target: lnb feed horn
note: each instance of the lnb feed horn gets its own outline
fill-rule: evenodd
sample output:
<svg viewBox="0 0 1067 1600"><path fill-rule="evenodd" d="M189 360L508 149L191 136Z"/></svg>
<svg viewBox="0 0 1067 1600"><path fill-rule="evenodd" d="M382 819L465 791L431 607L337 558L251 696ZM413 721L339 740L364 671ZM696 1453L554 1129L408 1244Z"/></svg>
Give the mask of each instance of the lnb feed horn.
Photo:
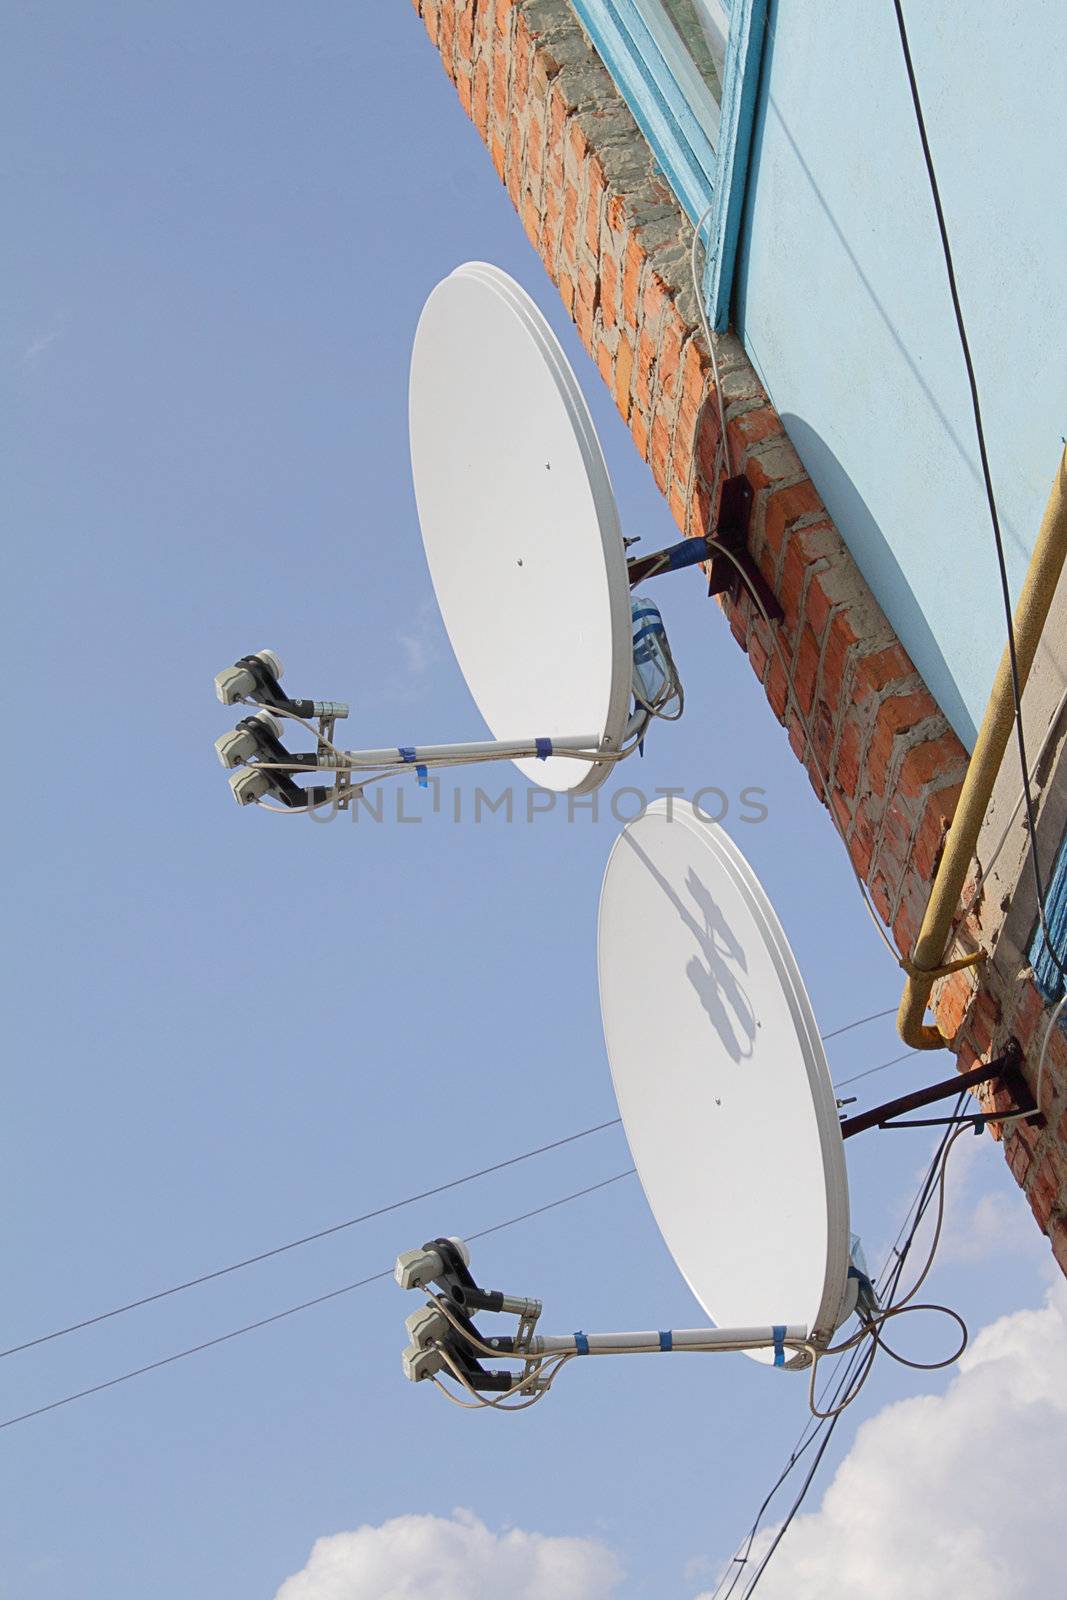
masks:
<svg viewBox="0 0 1067 1600"><path fill-rule="evenodd" d="M401 1288L408 1289L422 1288L435 1281L449 1270L449 1264L434 1244L426 1244L419 1249L401 1253L397 1258L394 1271L395 1280ZM455 1248L465 1267L469 1265L469 1251L463 1240L451 1236L445 1242Z"/></svg>
<svg viewBox="0 0 1067 1600"><path fill-rule="evenodd" d="M405 1326L411 1343L420 1351L448 1339L452 1333L452 1326L442 1311L432 1304L428 1304L405 1319Z"/></svg>
<svg viewBox="0 0 1067 1600"><path fill-rule="evenodd" d="M215 741L215 748L220 762L226 769L244 766L251 760L265 753L276 754L282 731L279 721L267 711L260 711L239 723L236 728Z"/></svg>
<svg viewBox="0 0 1067 1600"><path fill-rule="evenodd" d="M419 1382L450 1370L441 1350L435 1347L422 1348L412 1342L403 1350L401 1359L404 1376L410 1381Z"/></svg>
<svg viewBox="0 0 1067 1600"><path fill-rule="evenodd" d="M241 658L237 663L217 674L214 681L217 697L224 704L234 704L253 694L262 686L265 673L277 684L284 672L281 660L273 650L263 649L250 656Z"/></svg>
<svg viewBox="0 0 1067 1600"><path fill-rule="evenodd" d="M242 807L257 803L269 796L277 796L277 783L270 773L254 769L243 768L232 774L228 781L235 800Z"/></svg>

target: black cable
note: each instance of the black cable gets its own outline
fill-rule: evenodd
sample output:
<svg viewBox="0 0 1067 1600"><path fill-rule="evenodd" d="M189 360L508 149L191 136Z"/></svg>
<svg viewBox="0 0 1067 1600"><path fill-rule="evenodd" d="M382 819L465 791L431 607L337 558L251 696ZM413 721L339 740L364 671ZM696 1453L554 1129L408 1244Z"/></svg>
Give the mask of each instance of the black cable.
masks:
<svg viewBox="0 0 1067 1600"><path fill-rule="evenodd" d="M31 1349L220 1278L413 1204L559 1148L620 1124L622 1118L616 1117L434 1187L327 1227L152 1293L1 1350L0 1359ZM866 1023L895 1013L891 1010L858 1019L822 1036L823 1040L829 1040ZM857 1076L865 1077L905 1059L902 1055ZM839 1088L858 1080L850 1078L834 1086Z"/></svg>
<svg viewBox="0 0 1067 1600"><path fill-rule="evenodd" d="M0 1421L0 1431L52 1411L78 1400L111 1388L284 1319L304 1310L320 1305L370 1284L393 1276L393 1269L389 1268L211 1339L24 1413ZM469 1242L510 1227L604 1188L634 1173L635 1169L629 1168L606 1179L485 1229L466 1235Z"/></svg>
<svg viewBox="0 0 1067 1600"><path fill-rule="evenodd" d="M902 1247L898 1249L895 1242L892 1252L896 1258L888 1272L885 1293L887 1303L891 1304L902 1277L905 1264L922 1220L936 1190L941 1164L946 1157L948 1145L954 1130L949 1126L939 1142L916 1199L909 1211L897 1236L899 1242L913 1211L914 1218ZM829 1419L825 1435L815 1459L786 1517L761 1560L741 1600L749 1600L775 1552L805 1499L838 1420L844 1414L842 1409ZM958 1116L966 1096L966 1090L957 1099L954 1116ZM875 1359L877 1346L873 1345L867 1355L868 1366Z"/></svg>
<svg viewBox="0 0 1067 1600"><path fill-rule="evenodd" d="M878 1065L846 1079L833 1084L834 1089L839 1089L859 1081L864 1078L873 1075L921 1053L916 1050L910 1050L904 1053Z"/></svg>
<svg viewBox="0 0 1067 1600"><path fill-rule="evenodd" d="M1052 946L1048 925L1045 890L1038 859L1036 823L1022 715L1022 697L1010 589L1003 543L989 463L976 378L957 285L951 248L904 19L901 0L893 1L914 110L937 220L952 302L969 384L978 445L988 507L993 531L1002 597L1007 627L1007 639L1015 714L1014 718L1022 776L1033 873L1043 938L1047 949L1063 980L1067 985L1067 965Z"/></svg>
<svg viewBox="0 0 1067 1600"><path fill-rule="evenodd" d="M887 1009L856 1020L822 1035L821 1039L825 1042L867 1023L890 1016L896 1015L898 1007L892 1007Z"/></svg>
<svg viewBox="0 0 1067 1600"><path fill-rule="evenodd" d="M733 1559L734 1569L723 1600L729 1600L742 1576L762 1520L771 1502L807 1451L825 1429L827 1434L813 1466L770 1551L766 1553L745 1592L744 1600L748 1599L785 1531L802 1504L826 1447L829 1436L841 1415L842 1410L831 1418L819 1419L809 1418L778 1477L765 1497L746 1536ZM938 1174L952 1131L950 1126L939 1141L920 1187L902 1222L880 1278L883 1298L890 1304L895 1296L915 1236L935 1191ZM863 1358L873 1362L875 1349L864 1352L861 1345L851 1352L835 1388L834 1383L844 1358L843 1352L819 1395L820 1407L833 1387L829 1409L834 1410L853 1378L854 1370ZM717 1600L727 1576L725 1572L713 1594L713 1600ZM955 1116L960 1112L965 1096L962 1092L956 1103ZM857 1381L861 1383L866 1376L865 1369ZM911 1225L902 1247L900 1242Z"/></svg>
<svg viewBox="0 0 1067 1600"><path fill-rule="evenodd" d="M0 1351L0 1359L51 1341L229 1274L434 1196L620 1124L621 1118L617 1117L609 1120L408 1197L378 1208L170 1287Z"/></svg>

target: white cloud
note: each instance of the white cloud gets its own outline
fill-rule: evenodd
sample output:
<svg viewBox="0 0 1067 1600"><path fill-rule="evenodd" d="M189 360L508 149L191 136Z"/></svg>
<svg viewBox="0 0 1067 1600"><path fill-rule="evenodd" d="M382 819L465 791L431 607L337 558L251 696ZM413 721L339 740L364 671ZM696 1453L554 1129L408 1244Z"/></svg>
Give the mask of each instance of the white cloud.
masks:
<svg viewBox="0 0 1067 1600"><path fill-rule="evenodd" d="M1062 1592L1062 1501L1067 1459L1067 1285L1056 1282L1043 1309L1015 1312L982 1329L958 1364L956 1374L944 1395L917 1397L888 1406L860 1428L852 1448L827 1489L820 1508L795 1520L760 1583L759 1600L944 1600L944 1596L967 1596L967 1600L1021 1600L1034 1594ZM756 1559L768 1548L769 1533L755 1546Z"/></svg>
<svg viewBox="0 0 1067 1600"><path fill-rule="evenodd" d="M938 1267L954 1263L972 1265L1005 1254L1036 1260L1045 1256L1048 1250L1027 1203L1004 1162L1002 1149L987 1136L977 1139L965 1131L954 1142L948 1168L944 1225L938 1252ZM930 1245L936 1206L931 1206L915 1240L911 1257L912 1264L922 1264ZM869 1241L868 1258L873 1265L885 1261L889 1253L891 1235L875 1242ZM916 1185L925 1174L925 1165L915 1170ZM896 1222L904 1222L903 1207Z"/></svg>
<svg viewBox="0 0 1067 1600"><path fill-rule="evenodd" d="M274 1600L503 1600L610 1600L622 1578L621 1568L607 1547L591 1539L547 1536L514 1528L496 1535L468 1511L456 1511L451 1518L423 1515L409 1515L316 1540L305 1568L282 1583Z"/></svg>
<svg viewBox="0 0 1067 1600"><path fill-rule="evenodd" d="M963 1134L955 1143L948 1172L945 1225L938 1253L939 1267L955 1262L974 1263L1004 1253L1035 1258L1045 1255L1047 1249L1027 1203L1004 1162L1001 1148L989 1139ZM992 1180L994 1187L983 1187L983 1180Z"/></svg>

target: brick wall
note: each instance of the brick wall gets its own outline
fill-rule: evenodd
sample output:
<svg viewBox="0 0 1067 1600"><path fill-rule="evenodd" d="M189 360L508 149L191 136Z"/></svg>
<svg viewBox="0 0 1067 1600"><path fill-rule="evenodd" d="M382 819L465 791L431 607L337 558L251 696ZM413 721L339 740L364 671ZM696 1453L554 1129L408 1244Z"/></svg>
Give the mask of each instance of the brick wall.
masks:
<svg viewBox="0 0 1067 1600"><path fill-rule="evenodd" d="M719 416L688 263L691 228L646 143L565 0L413 0L429 35L525 227L683 534L709 531L723 471ZM730 627L823 803L825 773L836 822L899 951L911 950L968 757L891 628L837 532L737 338L727 333L717 343L733 469L746 473L755 491L751 550L785 610L777 632L789 673L746 595L723 606ZM961 1070L989 1057L1014 1035L1027 1054L1027 1075L1034 1078L1033 1042L1044 1034L1042 1000L1013 952L994 950L994 959L943 982L936 992L938 1022L955 1040ZM1019 1126L1005 1138L1005 1155L1063 1269L1067 1272L1067 1045L1059 1035L1050 1050L1042 1099L1046 1129ZM980 900L959 931L957 954L997 940L997 926Z"/></svg>

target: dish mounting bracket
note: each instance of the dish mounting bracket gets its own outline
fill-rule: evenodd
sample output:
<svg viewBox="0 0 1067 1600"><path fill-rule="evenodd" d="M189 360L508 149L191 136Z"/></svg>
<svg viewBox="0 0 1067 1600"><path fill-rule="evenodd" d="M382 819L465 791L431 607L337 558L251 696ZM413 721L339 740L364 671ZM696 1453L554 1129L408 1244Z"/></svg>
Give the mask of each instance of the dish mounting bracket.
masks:
<svg viewBox="0 0 1067 1600"><path fill-rule="evenodd" d="M724 481L720 495L718 518L713 535L691 537L654 554L627 559L628 575L631 588L651 577L692 565L707 564L709 597L724 594L736 603L743 589L755 595L771 621L783 621L782 607L747 548L754 492L746 476L738 475Z"/></svg>

